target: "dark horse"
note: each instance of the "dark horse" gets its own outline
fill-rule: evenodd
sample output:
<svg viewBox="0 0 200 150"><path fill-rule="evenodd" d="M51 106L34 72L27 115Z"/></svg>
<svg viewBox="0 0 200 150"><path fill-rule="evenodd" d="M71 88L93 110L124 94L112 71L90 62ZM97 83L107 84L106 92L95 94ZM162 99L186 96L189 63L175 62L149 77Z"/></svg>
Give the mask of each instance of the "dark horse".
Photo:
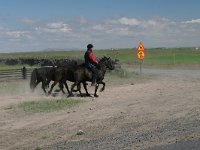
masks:
<svg viewBox="0 0 200 150"><path fill-rule="evenodd" d="M91 83L92 72L86 68L84 64L80 64L82 65L78 65L74 66L70 65L59 67L56 69L55 74L54 82L51 86L50 90L49 90L48 94L52 94L51 93L55 85L58 83L61 90L63 91L63 84L64 84L69 94L70 97L74 91L79 91L80 95L82 95L81 91L80 87L81 88L80 84L82 83L84 87L86 94L86 96L90 96L90 95L87 90L87 83L85 82L90 81ZM109 58L105 57L103 57L99 62L97 74L97 85L95 89L95 93L94 96L99 96L96 94L99 84L103 84L103 88L101 90L102 92L105 88L105 83L102 81L106 72L106 71L108 67L111 71L112 70L114 69L114 65L113 61ZM66 82L67 81L75 82L72 86L70 92ZM77 86L77 90L74 90L74 87Z"/></svg>
<svg viewBox="0 0 200 150"><path fill-rule="evenodd" d="M113 61L109 58L111 57L108 58L104 56L99 62L97 68L97 85L95 87L95 91L94 96L97 97L98 97L97 92L99 85L99 84L103 84L103 86L101 90L102 92L105 88L105 82L103 82L104 76L106 72L107 68L111 70L115 69ZM80 83L83 83L85 89L86 87L86 83L87 81L92 82L92 72L86 68L86 67L82 65L83 66L80 66L75 70L74 75L74 83L71 87L71 92L74 91L74 87L77 86L77 88L80 88ZM87 94L88 94L87 90L86 93Z"/></svg>
<svg viewBox="0 0 200 150"><path fill-rule="evenodd" d="M52 85L51 86L50 91L49 89L48 94L52 94L51 93L54 87L58 82L59 84L60 90L64 91L63 88L63 84L64 84L66 89L67 89L69 95L71 95L71 92L70 92L67 84L66 81L69 81L74 82L75 81L74 77L74 73L76 69L77 69L79 65L75 65L70 64L66 65L57 67L54 73L54 77L53 81L54 81ZM77 87L78 90L73 90L75 91L79 91L80 93L81 95L81 93L79 85L80 87L80 83ZM86 88L86 93L88 93L87 90Z"/></svg>
<svg viewBox="0 0 200 150"><path fill-rule="evenodd" d="M33 70L31 74L30 87L33 92L34 90L39 83L42 82L42 88L45 94L47 93L46 91L46 87L48 86L50 82L55 80L55 73L57 69L58 68L52 67L44 67L40 68L37 68ZM63 93L66 93L62 90L64 89L60 87ZM58 85L63 86L61 83ZM64 86L67 86L66 83L62 83L66 85Z"/></svg>

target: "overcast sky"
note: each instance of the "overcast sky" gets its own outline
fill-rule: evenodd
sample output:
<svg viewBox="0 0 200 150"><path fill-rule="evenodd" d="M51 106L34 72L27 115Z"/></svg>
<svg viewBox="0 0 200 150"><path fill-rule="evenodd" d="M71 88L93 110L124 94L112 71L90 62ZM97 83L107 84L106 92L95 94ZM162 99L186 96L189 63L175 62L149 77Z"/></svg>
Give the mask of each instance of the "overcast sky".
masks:
<svg viewBox="0 0 200 150"><path fill-rule="evenodd" d="M35 51L49 49L76 49L85 50L87 44L90 43L94 44L95 49L128 48L137 47L140 41L142 41L145 47L195 47L200 46L200 0L0 0L0 52L14 52Z"/></svg>

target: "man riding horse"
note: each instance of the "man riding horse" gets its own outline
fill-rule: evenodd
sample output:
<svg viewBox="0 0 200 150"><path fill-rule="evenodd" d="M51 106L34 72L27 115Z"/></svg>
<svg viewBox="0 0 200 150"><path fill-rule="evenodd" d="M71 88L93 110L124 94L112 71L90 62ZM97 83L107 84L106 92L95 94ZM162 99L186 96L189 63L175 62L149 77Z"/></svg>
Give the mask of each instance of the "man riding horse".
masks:
<svg viewBox="0 0 200 150"><path fill-rule="evenodd" d="M88 68L92 73L92 82L91 86L95 86L96 84L96 80L97 72L96 67L98 64L97 60L95 58L94 54L92 50L93 46L92 44L88 44L87 47L87 51L86 51L84 56L85 60L85 64L86 68Z"/></svg>

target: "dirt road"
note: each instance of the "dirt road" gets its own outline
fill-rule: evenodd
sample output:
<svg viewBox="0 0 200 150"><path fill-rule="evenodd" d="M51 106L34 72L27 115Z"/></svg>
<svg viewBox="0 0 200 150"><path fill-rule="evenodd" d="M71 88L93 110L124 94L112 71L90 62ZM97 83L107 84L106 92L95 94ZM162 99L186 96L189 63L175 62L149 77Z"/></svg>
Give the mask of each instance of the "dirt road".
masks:
<svg viewBox="0 0 200 150"><path fill-rule="evenodd" d="M199 91L200 87L200 71L196 70L172 70L144 69L142 73L156 77L144 82L132 84L108 85L103 93L100 93L100 98L80 98L85 102L78 107L49 113L27 114L11 107L11 105L31 99L37 100L39 96L30 96L28 92L21 95L13 96L4 96L0 98L0 149L8 150L23 149L55 149L62 150L66 149L73 150L95 150L129 149L138 150L147 149L156 146L192 140L200 140L200 95ZM79 130L83 131L83 135L76 135Z"/></svg>

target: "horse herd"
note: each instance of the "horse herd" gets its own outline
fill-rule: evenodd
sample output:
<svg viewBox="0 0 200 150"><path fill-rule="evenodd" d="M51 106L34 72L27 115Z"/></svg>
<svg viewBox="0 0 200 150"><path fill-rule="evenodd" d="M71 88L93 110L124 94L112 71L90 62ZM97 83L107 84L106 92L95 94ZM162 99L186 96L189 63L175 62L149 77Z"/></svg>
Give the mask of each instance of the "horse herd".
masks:
<svg viewBox="0 0 200 150"><path fill-rule="evenodd" d="M85 67L84 64L79 65L75 64L70 64L61 66L53 67L47 67L37 68L33 70L31 74L30 87L33 91L40 82L42 82L42 88L44 92L47 96L51 94L53 89L56 84L59 84L59 91L62 91L64 94L64 85L68 92L68 96L73 96L73 92L79 92L82 97L83 95L81 92L81 83L82 83L86 93L86 96L90 96L87 89L87 82L91 82L92 80L92 72ZM100 59L97 68L97 85L96 83L95 89L94 96L98 98L97 92L99 85L100 84L104 85L103 86L100 91L103 91L105 88L105 82L103 82L104 76L106 72L107 69L111 70L115 69L115 62L109 57L105 57L104 55L104 57ZM72 86L71 84L71 89L69 89L67 82L68 81L73 82ZM49 85L51 81L53 81L48 92L47 93L46 89ZM73 88L77 87L77 89L76 90Z"/></svg>

